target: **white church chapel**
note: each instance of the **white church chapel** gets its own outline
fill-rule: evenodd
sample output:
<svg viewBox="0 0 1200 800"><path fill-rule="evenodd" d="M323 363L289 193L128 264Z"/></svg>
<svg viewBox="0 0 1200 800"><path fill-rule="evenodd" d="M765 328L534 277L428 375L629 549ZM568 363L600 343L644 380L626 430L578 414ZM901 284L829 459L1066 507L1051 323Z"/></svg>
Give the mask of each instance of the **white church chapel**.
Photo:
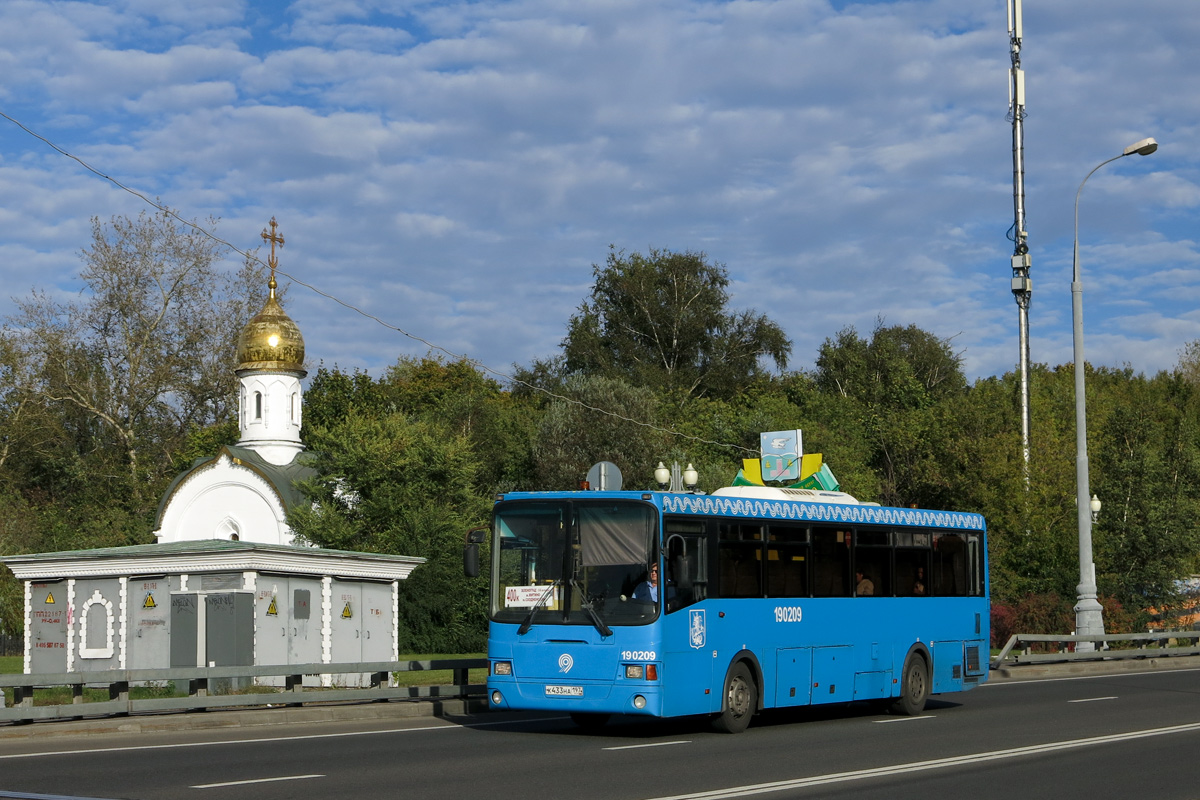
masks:
<svg viewBox="0 0 1200 800"><path fill-rule="evenodd" d="M314 475L301 440L305 346L299 327L287 316L276 296L277 249L285 243L274 218L261 237L271 245L269 295L263 309L242 328L237 345L240 439L211 457L196 460L165 492L156 515L155 544L0 557L24 586L25 673L86 672L121 669L384 662L398 659L398 586L424 558L331 550L297 544L286 520L287 510L304 500L294 482ZM370 676L347 669L335 674L317 670L321 684L357 684Z"/></svg>

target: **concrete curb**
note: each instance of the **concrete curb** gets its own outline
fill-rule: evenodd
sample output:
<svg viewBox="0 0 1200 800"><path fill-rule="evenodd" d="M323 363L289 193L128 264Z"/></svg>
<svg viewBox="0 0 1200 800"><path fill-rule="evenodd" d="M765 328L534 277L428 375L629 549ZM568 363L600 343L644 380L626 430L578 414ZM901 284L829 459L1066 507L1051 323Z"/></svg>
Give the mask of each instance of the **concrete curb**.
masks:
<svg viewBox="0 0 1200 800"><path fill-rule="evenodd" d="M487 704L482 698L400 701L313 705L299 707L269 706L254 709L216 710L146 714L78 720L54 720L0 724L0 741L171 731L227 729L350 721L462 716L486 710Z"/></svg>
<svg viewBox="0 0 1200 800"><path fill-rule="evenodd" d="M988 682L1001 682L1136 673L1200 668L1200 656L1173 656L1169 657L1151 657L1132 659L1117 659L1022 665L1007 665L991 670Z"/></svg>

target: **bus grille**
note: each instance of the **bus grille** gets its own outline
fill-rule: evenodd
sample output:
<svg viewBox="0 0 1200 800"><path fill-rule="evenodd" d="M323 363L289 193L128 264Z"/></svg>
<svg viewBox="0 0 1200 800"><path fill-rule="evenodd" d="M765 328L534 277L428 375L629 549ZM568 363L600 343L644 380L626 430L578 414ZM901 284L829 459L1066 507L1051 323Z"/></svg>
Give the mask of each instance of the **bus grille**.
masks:
<svg viewBox="0 0 1200 800"><path fill-rule="evenodd" d="M969 674L980 674L980 645L968 645L966 648L966 669Z"/></svg>

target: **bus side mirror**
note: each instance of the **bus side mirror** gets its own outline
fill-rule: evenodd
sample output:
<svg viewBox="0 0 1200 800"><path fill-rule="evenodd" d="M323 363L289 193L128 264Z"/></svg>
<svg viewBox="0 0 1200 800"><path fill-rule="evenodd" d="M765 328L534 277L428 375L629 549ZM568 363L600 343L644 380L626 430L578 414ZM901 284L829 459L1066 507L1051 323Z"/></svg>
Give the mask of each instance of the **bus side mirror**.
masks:
<svg viewBox="0 0 1200 800"><path fill-rule="evenodd" d="M486 525L468 530L463 553L464 575L472 579L479 576L479 544L484 542L490 529Z"/></svg>

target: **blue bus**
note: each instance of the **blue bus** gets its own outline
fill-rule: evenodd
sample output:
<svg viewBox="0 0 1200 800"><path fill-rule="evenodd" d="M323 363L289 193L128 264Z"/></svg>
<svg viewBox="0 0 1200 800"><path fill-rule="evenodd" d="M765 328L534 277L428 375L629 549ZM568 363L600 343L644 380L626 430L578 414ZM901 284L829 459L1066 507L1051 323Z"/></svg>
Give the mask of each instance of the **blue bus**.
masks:
<svg viewBox="0 0 1200 800"><path fill-rule="evenodd" d="M491 528L468 533L467 572L478 571L478 546L490 534L489 708L565 712L585 728L602 725L614 714L671 717L708 714L719 731L740 732L761 709L867 701L910 715L921 714L929 695L971 689L987 680L989 608L984 518L978 514L883 507L838 492L739 485L704 494L655 491L515 492L497 496Z"/></svg>

